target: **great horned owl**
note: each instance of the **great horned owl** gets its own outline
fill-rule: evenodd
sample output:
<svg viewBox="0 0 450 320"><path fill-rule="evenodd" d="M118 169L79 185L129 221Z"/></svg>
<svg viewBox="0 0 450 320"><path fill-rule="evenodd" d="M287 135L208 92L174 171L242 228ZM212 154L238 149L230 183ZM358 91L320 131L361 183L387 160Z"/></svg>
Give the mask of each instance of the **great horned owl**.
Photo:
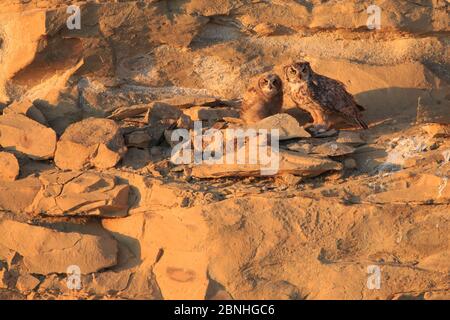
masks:
<svg viewBox="0 0 450 320"><path fill-rule="evenodd" d="M282 82L279 76L274 74L268 74L260 77L255 86L250 87L244 95L241 111L241 119L247 123L255 123L265 118L280 112L283 104L283 93Z"/></svg>
<svg viewBox="0 0 450 320"><path fill-rule="evenodd" d="M312 116L314 125L319 128L329 129L332 124L330 116L337 115L348 121L356 123L363 129L368 129L367 125L362 118L361 112L366 110L357 103L352 95L346 91L345 85L341 82L316 73L312 69L309 62L298 62L284 67L284 71L290 92L289 94L298 107L308 112Z"/></svg>

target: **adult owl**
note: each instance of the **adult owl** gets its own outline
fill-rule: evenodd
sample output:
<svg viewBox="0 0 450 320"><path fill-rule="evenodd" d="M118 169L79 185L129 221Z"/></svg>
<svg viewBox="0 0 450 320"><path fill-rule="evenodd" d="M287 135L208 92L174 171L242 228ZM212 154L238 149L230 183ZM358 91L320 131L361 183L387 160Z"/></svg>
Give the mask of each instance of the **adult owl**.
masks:
<svg viewBox="0 0 450 320"><path fill-rule="evenodd" d="M271 116L280 112L283 104L283 89L282 82L279 76L275 74L269 74L259 77L255 85L249 88L245 94L244 94L242 106L240 114L243 121L248 124L255 123L267 117Z"/></svg>
<svg viewBox="0 0 450 320"><path fill-rule="evenodd" d="M331 128L332 124L331 118L336 115L341 117L348 122L352 122L364 129L368 129L368 126L362 118L362 112L366 109L358 104L350 93L346 91L345 85L341 82L316 73L312 69L309 62L304 61L291 64L284 67L284 71L288 86L290 96L298 107L308 112L313 117L313 125L318 129L323 129L327 130Z"/></svg>

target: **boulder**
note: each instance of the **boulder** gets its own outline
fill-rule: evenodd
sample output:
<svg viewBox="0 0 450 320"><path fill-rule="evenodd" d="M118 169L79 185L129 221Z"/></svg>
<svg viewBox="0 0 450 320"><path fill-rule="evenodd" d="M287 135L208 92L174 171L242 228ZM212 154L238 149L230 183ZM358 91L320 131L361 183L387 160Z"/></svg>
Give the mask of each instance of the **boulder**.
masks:
<svg viewBox="0 0 450 320"><path fill-rule="evenodd" d="M61 137L57 145L55 156L55 163L60 169L77 170L93 167L101 169L113 168L120 160L126 151L123 137L120 128L114 121L106 119L89 118L69 126Z"/></svg>
<svg viewBox="0 0 450 320"><path fill-rule="evenodd" d="M19 291L24 292L29 292L33 290L39 285L40 281L35 277L29 274L25 274L19 276L16 283L16 287Z"/></svg>
<svg viewBox="0 0 450 320"><path fill-rule="evenodd" d="M41 111L36 107L33 104L30 100L25 98L25 99L19 101L15 101L3 110L3 114L22 114L28 117L33 120L38 122L45 126L48 126L47 120Z"/></svg>
<svg viewBox="0 0 450 320"><path fill-rule="evenodd" d="M13 154L5 152L0 152L0 180L12 181L16 180L16 179L19 174L20 167L16 157Z"/></svg>
<svg viewBox="0 0 450 320"><path fill-rule="evenodd" d="M53 273L66 273L69 266L74 265L78 266L83 274L91 273L115 265L117 260L117 242L111 238L75 233L66 233L60 232L47 228L31 225L10 220L4 220L0 222L0 243L4 246L19 253L23 258L24 265L28 269L29 273L46 275Z"/></svg>
<svg viewBox="0 0 450 320"><path fill-rule="evenodd" d="M34 177L27 177L27 178L14 181L0 181L0 210L4 210L9 211L16 213L20 212L24 212L28 206L30 206L36 196L39 192L41 188L41 184L38 178Z"/></svg>
<svg viewBox="0 0 450 320"><path fill-rule="evenodd" d="M33 159L40 160L44 160L53 158L55 151L57 138L53 129L45 127L45 126L21 114L12 113L0 116L0 144L3 148L16 151L24 154Z"/></svg>
<svg viewBox="0 0 450 320"><path fill-rule="evenodd" d="M90 172L68 172L64 173L52 172L54 173L44 174L39 177L42 184L42 188L28 209L30 213L37 214L41 213L46 215L57 216L68 215L114 217L127 215L128 209L129 184L120 184L115 177L105 174Z"/></svg>

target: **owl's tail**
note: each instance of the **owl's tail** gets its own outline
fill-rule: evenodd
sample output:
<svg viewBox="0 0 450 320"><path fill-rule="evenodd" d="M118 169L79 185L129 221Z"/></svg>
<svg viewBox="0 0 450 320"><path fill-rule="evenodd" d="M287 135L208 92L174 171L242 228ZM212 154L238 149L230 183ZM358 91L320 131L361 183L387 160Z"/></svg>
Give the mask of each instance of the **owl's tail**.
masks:
<svg viewBox="0 0 450 320"><path fill-rule="evenodd" d="M357 124L363 129L365 130L369 129L368 125L367 124L364 120L359 117L357 117L354 119Z"/></svg>

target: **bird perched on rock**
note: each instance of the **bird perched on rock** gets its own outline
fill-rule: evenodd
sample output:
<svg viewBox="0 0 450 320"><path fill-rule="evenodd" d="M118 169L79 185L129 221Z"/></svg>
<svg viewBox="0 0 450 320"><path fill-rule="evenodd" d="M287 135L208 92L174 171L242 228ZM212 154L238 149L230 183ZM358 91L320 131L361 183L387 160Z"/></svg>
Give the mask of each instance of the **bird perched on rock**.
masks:
<svg viewBox="0 0 450 320"><path fill-rule="evenodd" d="M279 76L275 74L269 74L259 77L255 86L250 87L244 95L241 111L241 119L246 123L255 123L267 117L271 116L280 112L283 104L283 91L282 82Z"/></svg>
<svg viewBox="0 0 450 320"><path fill-rule="evenodd" d="M332 125L331 117L337 115L348 121L355 123L365 130L369 128L362 118L362 112L365 108L356 103L355 99L350 93L346 91L345 85L341 82L316 73L312 69L309 62L304 61L291 64L284 67L285 76L288 84L290 97L296 103L298 107L308 112L312 116L315 129L324 130L328 130Z"/></svg>

